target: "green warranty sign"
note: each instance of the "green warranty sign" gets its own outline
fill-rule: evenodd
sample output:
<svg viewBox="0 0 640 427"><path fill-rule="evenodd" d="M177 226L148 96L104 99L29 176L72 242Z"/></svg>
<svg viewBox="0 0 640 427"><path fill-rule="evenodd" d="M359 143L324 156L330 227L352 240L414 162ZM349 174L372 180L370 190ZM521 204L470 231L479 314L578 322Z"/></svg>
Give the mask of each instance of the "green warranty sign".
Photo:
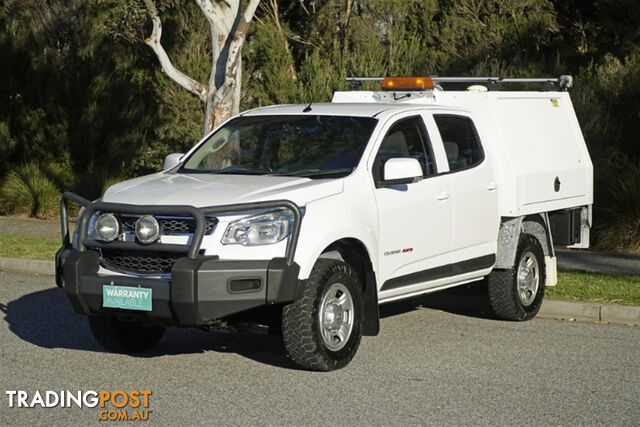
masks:
<svg viewBox="0 0 640 427"><path fill-rule="evenodd" d="M147 311L152 311L152 289L146 288L109 285L103 285L103 307L110 308L116 308L132 310Z"/></svg>

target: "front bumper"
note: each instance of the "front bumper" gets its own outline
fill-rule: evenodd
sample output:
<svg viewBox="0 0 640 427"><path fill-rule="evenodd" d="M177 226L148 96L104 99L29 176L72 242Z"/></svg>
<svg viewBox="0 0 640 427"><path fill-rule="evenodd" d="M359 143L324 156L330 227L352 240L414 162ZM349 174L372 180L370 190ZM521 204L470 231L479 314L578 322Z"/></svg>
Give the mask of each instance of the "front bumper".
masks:
<svg viewBox="0 0 640 427"><path fill-rule="evenodd" d="M56 255L56 278L58 285L62 287L76 312L89 315L101 313L110 313L168 326L203 326L211 324L218 320L259 307L291 302L297 298L299 266L292 261L299 232L301 215L297 206L287 201L198 209L191 207L170 207L175 212L188 212L196 219L196 230L189 246L152 244L144 246L133 242L100 243L88 239L86 231L88 219L95 211L111 211L156 214L170 209L159 206L139 206L110 204L99 202L91 203L73 194L65 193L61 205L62 235L63 245ZM282 205L294 210L296 222L287 247L286 257L267 260L222 260L215 256L199 256L203 231L204 215L231 209L252 209ZM115 243L120 248L142 251L162 247L184 252L184 256L176 260L167 278L157 278L100 274L100 249ZM152 290L152 311L141 311L103 308L103 285L115 285L148 288ZM69 236L66 203L68 199L85 206L85 211L78 223L77 249L72 246Z"/></svg>
<svg viewBox="0 0 640 427"><path fill-rule="evenodd" d="M297 296L299 267L295 264L289 265L283 257L270 260L221 260L216 257L201 257L197 259L180 258L174 264L170 279L165 279L99 274L99 253L95 251L80 252L69 248L62 251L60 268L66 294L76 312L83 314L111 313L169 326L202 326L235 314L263 306L292 302ZM152 288L152 311L146 312L106 308L102 307L103 285L113 285Z"/></svg>

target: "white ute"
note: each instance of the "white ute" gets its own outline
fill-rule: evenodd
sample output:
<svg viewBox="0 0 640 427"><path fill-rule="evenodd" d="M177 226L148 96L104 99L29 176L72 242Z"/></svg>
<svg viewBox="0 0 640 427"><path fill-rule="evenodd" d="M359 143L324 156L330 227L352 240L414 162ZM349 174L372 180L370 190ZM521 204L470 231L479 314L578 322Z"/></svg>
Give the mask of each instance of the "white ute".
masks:
<svg viewBox="0 0 640 427"><path fill-rule="evenodd" d="M541 305L545 288L556 284L554 245L588 248L593 196L592 165L568 92L572 78L565 76L555 79L529 79L418 77L350 80L357 84L364 80L382 80L382 90L335 92L332 103L270 106L241 113L206 136L187 153L166 156L164 171L113 185L94 203L68 192L62 197L62 246L57 255L57 279L77 312L89 315L91 329L98 342L111 351L136 352L153 348L168 325L230 330L263 328L281 333L288 355L302 368L328 371L345 366L354 357L362 336L378 334L380 304L486 279L490 302L497 318L515 321L533 319ZM67 201L83 205L75 236L70 237L67 223ZM513 83L549 85L544 91L499 91Z"/></svg>

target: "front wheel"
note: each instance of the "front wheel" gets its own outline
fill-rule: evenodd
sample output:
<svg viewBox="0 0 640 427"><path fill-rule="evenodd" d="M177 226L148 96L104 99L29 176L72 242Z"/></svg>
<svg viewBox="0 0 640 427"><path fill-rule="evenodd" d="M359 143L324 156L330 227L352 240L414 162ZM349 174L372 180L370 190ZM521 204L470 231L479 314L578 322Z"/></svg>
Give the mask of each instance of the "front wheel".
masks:
<svg viewBox="0 0 640 427"><path fill-rule="evenodd" d="M141 352L153 348L160 340L164 332L165 328L156 326L146 326L138 322L128 321L124 321L112 315L100 314L99 315L89 316L89 325L93 335L100 345L111 352L128 354Z"/></svg>
<svg viewBox="0 0 640 427"><path fill-rule="evenodd" d="M302 282L303 294L297 300L283 308L282 319L282 329L284 345L291 359L302 368L321 371L328 371L338 369L347 365L355 355L362 337L361 323L363 310L361 287L357 275L349 265L341 261L320 259L316 264L308 280Z"/></svg>
<svg viewBox="0 0 640 427"><path fill-rule="evenodd" d="M530 320L537 314L541 306L544 295L545 283L545 264L543 250L537 239L533 235L521 234L516 254L514 268L505 270L495 270L489 275L488 280L489 299L493 310L497 317L506 320L519 321Z"/></svg>

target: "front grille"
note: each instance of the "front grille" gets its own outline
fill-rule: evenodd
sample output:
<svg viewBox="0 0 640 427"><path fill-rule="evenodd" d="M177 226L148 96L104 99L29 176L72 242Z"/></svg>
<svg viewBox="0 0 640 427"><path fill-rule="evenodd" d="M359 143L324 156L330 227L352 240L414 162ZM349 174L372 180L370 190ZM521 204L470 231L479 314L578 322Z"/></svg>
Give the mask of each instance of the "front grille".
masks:
<svg viewBox="0 0 640 427"><path fill-rule="evenodd" d="M161 252L139 252L107 250L103 248L102 253L101 262L102 266L108 269L125 272L130 272L142 274L155 274L170 273L173 266L177 259L186 256L183 254Z"/></svg>
<svg viewBox="0 0 640 427"><path fill-rule="evenodd" d="M191 234L195 232L196 221L191 217L181 217L155 216L161 228L161 234L165 235L178 234ZM136 221L141 216L137 215L115 214L122 226L122 231L134 233ZM205 230L205 235L209 235L213 233L218 222L217 218L213 217L206 217Z"/></svg>

